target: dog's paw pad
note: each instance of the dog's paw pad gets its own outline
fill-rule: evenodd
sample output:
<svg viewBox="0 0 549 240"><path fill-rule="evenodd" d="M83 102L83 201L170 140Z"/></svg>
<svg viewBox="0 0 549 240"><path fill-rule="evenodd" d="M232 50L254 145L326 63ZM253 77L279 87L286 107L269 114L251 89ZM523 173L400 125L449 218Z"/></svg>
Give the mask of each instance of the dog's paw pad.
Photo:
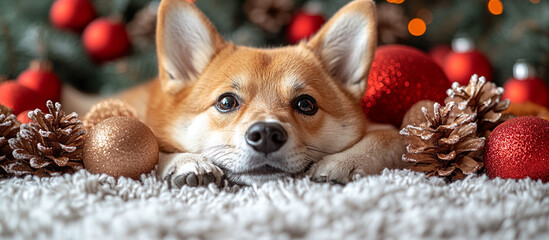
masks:
<svg viewBox="0 0 549 240"><path fill-rule="evenodd" d="M220 186L224 175L223 171L217 166L198 154L194 154L182 153L172 160L167 168L168 170L163 173L170 187L175 187L179 188L185 186L194 187L203 186L207 186L212 183Z"/></svg>
<svg viewBox="0 0 549 240"><path fill-rule="evenodd" d="M343 164L343 166L337 162L322 162L317 164L310 169L307 174L310 176L312 181L322 183L341 184L345 184L352 180L352 176L355 171L349 170Z"/></svg>
<svg viewBox="0 0 549 240"><path fill-rule="evenodd" d="M176 187L183 187L181 186L187 185L191 187L197 187L199 184L197 175L193 173L190 173L186 175L181 175L177 176L174 180L174 183Z"/></svg>

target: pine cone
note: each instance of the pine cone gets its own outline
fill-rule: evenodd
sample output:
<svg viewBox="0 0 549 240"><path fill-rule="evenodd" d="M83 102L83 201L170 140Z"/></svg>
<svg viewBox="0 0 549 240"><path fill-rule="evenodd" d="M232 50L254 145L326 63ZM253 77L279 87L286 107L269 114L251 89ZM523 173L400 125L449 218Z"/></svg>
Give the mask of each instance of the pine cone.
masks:
<svg viewBox="0 0 549 240"><path fill-rule="evenodd" d="M482 169L484 164L480 160L480 151L483 147L485 142L485 138L476 136L476 131L477 125L474 121L476 114L462 114L453 119L451 113L455 106L455 102L448 102L445 107L441 109L441 104L434 103L433 116L429 114L426 108L422 108L423 113L427 121L417 125L410 125L400 131L400 134L406 136L407 153L402 156L403 161L413 163L409 169L426 173L427 177L435 176L444 177L454 180L462 179L467 175L473 174Z"/></svg>
<svg viewBox="0 0 549 240"><path fill-rule="evenodd" d="M19 130L20 124L17 120L11 109L8 108L0 104L0 176L18 176L26 174L30 171L29 167L22 162L13 160L12 151L8 143L8 140L16 137L16 135Z"/></svg>
<svg viewBox="0 0 549 240"><path fill-rule="evenodd" d="M94 105L84 118L83 124L84 128L89 131L96 125L102 121L107 119L111 117L122 116L129 117L138 118L137 112L127 103L124 101L116 99L108 99Z"/></svg>
<svg viewBox="0 0 549 240"><path fill-rule="evenodd" d="M292 16L291 12L294 6L294 0L247 0L244 4L244 11L250 21L264 30L271 33L276 33L280 31L283 26L290 22Z"/></svg>
<svg viewBox="0 0 549 240"><path fill-rule="evenodd" d="M77 119L77 114L73 113L66 115L61 109L61 104L57 103L54 105L52 101L48 101L46 105L49 111L49 114L44 114L41 110L37 109L28 114L32 122L28 124L22 124L19 132L16 138L9 139L9 144L13 151L13 157L17 160L28 163L31 168L33 174L42 177L59 175L63 173L72 173L83 168L82 159L82 151L86 130L83 129L81 121Z"/></svg>
<svg viewBox="0 0 549 240"><path fill-rule="evenodd" d="M506 110L509 106L509 100L499 100L504 92L503 88L499 87L494 83L486 81L484 77L479 78L476 74L471 77L469 84L465 87L456 82L452 83L452 88L447 90L448 97L446 98L445 102L457 102L457 109L455 109L455 116L463 113L468 114L476 113L476 117L474 120L478 126L477 132L482 136L487 137L492 130L503 121L502 116L502 112Z"/></svg>

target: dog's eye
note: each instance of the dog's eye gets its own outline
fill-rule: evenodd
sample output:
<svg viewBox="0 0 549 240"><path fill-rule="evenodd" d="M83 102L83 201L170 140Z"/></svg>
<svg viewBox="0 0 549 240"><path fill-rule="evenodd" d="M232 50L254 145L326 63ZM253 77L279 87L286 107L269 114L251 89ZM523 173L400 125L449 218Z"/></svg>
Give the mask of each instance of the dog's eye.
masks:
<svg viewBox="0 0 549 240"><path fill-rule="evenodd" d="M318 107L315 99L312 97L308 95L301 95L293 100L292 103L292 108L300 113L307 115L314 115L318 111Z"/></svg>
<svg viewBox="0 0 549 240"><path fill-rule="evenodd" d="M230 93L226 93L224 94L223 94L218 98L216 106L217 110L223 113L227 113L232 111L238 108L240 104L238 99L234 94Z"/></svg>

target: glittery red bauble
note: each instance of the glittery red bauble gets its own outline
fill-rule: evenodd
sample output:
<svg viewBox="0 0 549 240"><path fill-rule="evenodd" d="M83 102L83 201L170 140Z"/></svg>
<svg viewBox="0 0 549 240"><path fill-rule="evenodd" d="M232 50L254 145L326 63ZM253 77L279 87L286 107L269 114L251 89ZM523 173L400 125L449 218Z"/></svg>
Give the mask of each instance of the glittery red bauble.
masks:
<svg viewBox="0 0 549 240"><path fill-rule="evenodd" d="M536 117L517 117L500 124L489 136L485 146L484 158L487 175L493 178L498 177L520 179L528 177L535 179L540 179L544 182L549 181L549 121Z"/></svg>
<svg viewBox="0 0 549 240"><path fill-rule="evenodd" d="M326 21L322 15L306 13L307 12L298 12L293 18L288 26L286 36L287 36L287 40L290 44L294 44L299 42L300 40L308 38L317 32Z"/></svg>
<svg viewBox="0 0 549 240"><path fill-rule="evenodd" d="M45 105L46 99L42 95L37 92L22 85L15 81L7 81L0 84L0 104L4 105L12 109L14 114L17 115L22 112L26 110L33 110L39 108L45 111Z"/></svg>
<svg viewBox="0 0 549 240"><path fill-rule="evenodd" d="M54 26L61 28L76 31L80 31L84 29L86 25L92 21L95 17L95 11L93 5L87 0L58 0L53 3L50 9L50 20Z"/></svg>
<svg viewBox="0 0 549 240"><path fill-rule="evenodd" d="M533 102L543 106L549 106L549 88L542 79L535 77L520 80L522 79L511 78L505 82L504 87L505 92L502 97L504 99L508 99L513 102Z"/></svg>
<svg viewBox="0 0 549 240"><path fill-rule="evenodd" d="M17 77L17 81L22 85L27 87L35 91L44 96L45 99L55 101L59 101L61 93L61 82L55 73L51 71L51 65L49 62L33 61L28 69L24 71Z"/></svg>
<svg viewBox="0 0 549 240"><path fill-rule="evenodd" d="M127 53L130 47L130 41L125 26L118 22L105 18L100 18L95 20L86 27L83 34L83 41L85 48L93 59L100 62L116 59Z"/></svg>
<svg viewBox="0 0 549 240"><path fill-rule="evenodd" d="M365 113L370 120L381 123L389 123L399 128L403 118L408 109L417 102L423 100L430 100L442 103L446 97L446 90L450 88L450 84L440 67L426 54L421 51L411 47L400 45L387 45L379 47L376 51L375 56L370 69L365 95L362 102L362 106Z"/></svg>
<svg viewBox="0 0 549 240"><path fill-rule="evenodd" d="M483 54L476 50L472 50L465 52L452 52L448 54L443 65L443 69L451 83L457 82L461 85L468 85L470 79L473 74L476 74L480 76L484 76L487 81L492 81L492 70L491 65L487 58Z"/></svg>
<svg viewBox="0 0 549 240"><path fill-rule="evenodd" d="M439 63L439 66L443 66L445 59L448 55L448 54L452 52L452 49L450 45L438 45L429 50L429 54L438 65Z"/></svg>

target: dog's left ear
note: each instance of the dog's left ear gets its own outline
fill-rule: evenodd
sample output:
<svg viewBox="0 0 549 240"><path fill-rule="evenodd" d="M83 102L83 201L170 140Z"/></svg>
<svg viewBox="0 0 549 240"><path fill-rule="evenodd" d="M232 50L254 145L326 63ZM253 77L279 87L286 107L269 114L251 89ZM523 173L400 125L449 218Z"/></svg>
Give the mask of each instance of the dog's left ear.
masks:
<svg viewBox="0 0 549 240"><path fill-rule="evenodd" d="M365 90L369 69L375 52L377 37L376 27L375 4L370 0L356 0L351 2L338 11L320 30L307 44L316 54L335 79L340 82L344 89L350 93L356 98L362 98Z"/></svg>

